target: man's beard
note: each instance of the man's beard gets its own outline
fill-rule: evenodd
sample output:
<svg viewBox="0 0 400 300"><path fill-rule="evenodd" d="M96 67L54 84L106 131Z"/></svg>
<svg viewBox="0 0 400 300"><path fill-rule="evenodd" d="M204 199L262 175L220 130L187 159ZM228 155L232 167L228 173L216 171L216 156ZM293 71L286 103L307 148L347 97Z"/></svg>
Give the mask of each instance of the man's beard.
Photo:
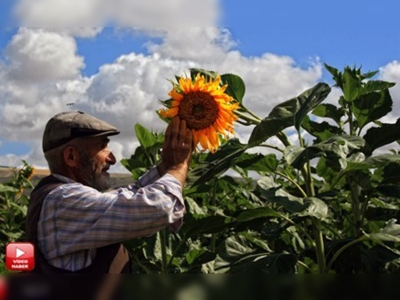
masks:
<svg viewBox="0 0 400 300"><path fill-rule="evenodd" d="M108 173L102 172L102 169L109 168L109 164L105 164L98 166L95 159L91 157L85 157L84 162L81 167L82 167L81 172L81 177L85 184L99 191L103 191L108 190L111 186L111 180Z"/></svg>

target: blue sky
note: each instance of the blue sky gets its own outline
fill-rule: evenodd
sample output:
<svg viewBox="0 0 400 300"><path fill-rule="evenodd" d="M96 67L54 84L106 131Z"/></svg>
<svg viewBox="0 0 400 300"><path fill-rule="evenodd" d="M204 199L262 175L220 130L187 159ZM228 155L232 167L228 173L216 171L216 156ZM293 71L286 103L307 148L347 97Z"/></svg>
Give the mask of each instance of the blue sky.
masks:
<svg viewBox="0 0 400 300"><path fill-rule="evenodd" d="M400 5L395 0L382 0L378 2L352 1L337 0L325 2L310 0L298 1L220 0L218 18L212 25L217 28L228 30L230 42L236 44L229 47L229 51L238 51L243 59L249 61L253 58L262 58L267 52L275 56L287 67L282 58L289 57L292 61L289 66L305 75L317 61L320 65L326 63L341 70L346 65L362 66L365 71L379 70L392 63L400 60L400 28L396 20ZM159 47L154 51L147 46L150 41L161 46L167 46L168 38L158 34L151 36L147 32L138 33L116 31L114 27L107 27L94 36L70 34L77 47L73 62L79 64L77 57L81 57L85 66L76 67L81 78L100 77L99 68L105 64L112 64L122 55L133 53L147 57L158 51L167 62L167 55L174 57L172 52L168 54L167 47ZM5 52L6 47L11 44L11 39L17 35L23 35L18 27L6 27L15 24L10 22L11 10L17 1L1 0L0 19L3 26L0 30L0 49L3 74L10 72L11 61L20 59L22 54L14 57L12 53L18 52L18 45L13 44L9 53ZM13 156L14 162L32 151L34 141L24 135L12 134L11 128L8 133L0 135L0 156ZM312 79L308 73L305 77L303 85L313 81L330 81L329 75L321 68L322 74ZM12 98L3 101L7 105L12 103ZM17 85L22 90L26 80ZM0 113L4 115L3 106L0 101ZM7 164L7 159L0 159L0 164ZM187 61L196 61L196 57L191 56ZM204 59L199 57L199 62L208 62ZM183 64L186 58L178 58ZM40 79L40 86L44 86L44 81ZM31 159L37 159L38 151ZM10 88L3 83L5 91ZM180 51L179 47L174 49L176 53ZM24 54L24 61L29 57ZM68 80L73 75L68 74ZM31 82L28 88L33 88ZM6 96L13 92L8 91ZM293 91L297 89L294 84ZM179 36L172 39L178 40ZM107 26L107 22L101 26ZM18 101L24 102L18 97Z"/></svg>

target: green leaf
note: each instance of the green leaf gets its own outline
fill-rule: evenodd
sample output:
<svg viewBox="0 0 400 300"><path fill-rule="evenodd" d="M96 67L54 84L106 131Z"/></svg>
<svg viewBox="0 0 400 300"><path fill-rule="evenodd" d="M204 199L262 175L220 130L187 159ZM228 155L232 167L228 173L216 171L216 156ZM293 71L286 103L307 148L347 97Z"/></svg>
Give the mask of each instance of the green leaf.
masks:
<svg viewBox="0 0 400 300"><path fill-rule="evenodd" d="M335 158L329 157L321 157L317 164L316 171L317 169L317 175L321 177L330 185L331 185L335 182L336 182L339 173L342 167L339 161L335 156ZM344 178L343 177L342 181L344 182Z"/></svg>
<svg viewBox="0 0 400 300"><path fill-rule="evenodd" d="M293 126L293 118L283 119L272 117L268 117L264 119L257 125L254 128L249 139L248 144L249 147L254 147L259 145L271 137L274 136L286 128Z"/></svg>
<svg viewBox="0 0 400 300"><path fill-rule="evenodd" d="M200 265L206 263L215 259L216 255L216 254L211 252L204 249L193 249L188 252L185 255L186 260L189 266L194 267L192 266Z"/></svg>
<svg viewBox="0 0 400 300"><path fill-rule="evenodd" d="M192 187L196 185L204 183L219 175L223 173L229 169L236 159L244 153L246 149L246 145L242 144L236 139L231 139L224 145L214 154L210 153L206 156L206 161L200 164L196 169L189 171L188 176L188 184Z"/></svg>
<svg viewBox="0 0 400 300"><path fill-rule="evenodd" d="M381 229L378 233L373 233L369 234L370 238L374 240L384 241L393 242L400 242L400 224L396 224L396 220L393 219L388 221L385 227Z"/></svg>
<svg viewBox="0 0 400 300"><path fill-rule="evenodd" d="M343 91L344 97L347 102L352 102L356 99L358 98L361 93L362 86L361 85L361 81L357 76L356 72L355 71L345 67L345 71L343 75Z"/></svg>
<svg viewBox="0 0 400 300"><path fill-rule="evenodd" d="M185 197L185 201L187 205L188 211L190 213L191 213L196 216L203 216L205 215L205 211L190 197Z"/></svg>
<svg viewBox="0 0 400 300"><path fill-rule="evenodd" d="M398 185L380 185L376 187L376 189L382 196L389 197L393 197L399 199L400 199L400 186Z"/></svg>
<svg viewBox="0 0 400 300"><path fill-rule="evenodd" d="M399 163L390 163L386 166L383 169L383 173L381 181L381 184L400 184L400 160Z"/></svg>
<svg viewBox="0 0 400 300"><path fill-rule="evenodd" d="M11 193L15 193L19 192L19 189L9 186L1 184L0 185L0 193L11 192Z"/></svg>
<svg viewBox="0 0 400 300"><path fill-rule="evenodd" d="M300 169L306 162L311 160L316 157L323 155L326 156L333 155L339 158L346 158L350 151L350 150L357 149L361 148L365 144L363 139L357 136L345 135L332 137L320 143L307 147L304 149L299 147L293 146L287 147L285 150L284 155L289 164L298 169Z"/></svg>
<svg viewBox="0 0 400 300"><path fill-rule="evenodd" d="M327 122L318 123L310 120L310 119L307 115L303 121L302 126L308 133L316 137L317 137L317 142L321 142L332 137L333 136L342 134L343 132L339 127L333 126L331 125Z"/></svg>
<svg viewBox="0 0 400 300"><path fill-rule="evenodd" d="M269 202L272 202L278 204L288 212L293 213L303 211L305 207L301 198L293 196L279 185L275 183L271 177L262 177L257 183L256 191L259 193L259 196Z"/></svg>
<svg viewBox="0 0 400 300"><path fill-rule="evenodd" d="M221 75L222 84L228 84L228 86L226 90L225 89L225 93L231 96L239 102L241 103L243 102L243 98L245 94L245 84L241 77L237 75L233 74L225 74Z"/></svg>
<svg viewBox="0 0 400 300"><path fill-rule="evenodd" d="M326 203L320 199L315 197L309 197L304 199L304 200L305 209L295 215L301 216L314 217L321 220L326 220L328 217L329 209Z"/></svg>
<svg viewBox="0 0 400 300"><path fill-rule="evenodd" d="M248 222L248 221L260 218L268 218L270 217L285 218L285 216L269 207L260 207L258 208L246 210L240 213L237 217L237 221L240 222Z"/></svg>
<svg viewBox="0 0 400 300"><path fill-rule="evenodd" d="M369 157L366 159L364 163L370 166L370 167L379 168L386 166L389 164L394 163L398 164L399 162L400 164L400 154L381 154L383 155L378 155Z"/></svg>
<svg viewBox="0 0 400 300"><path fill-rule="evenodd" d="M248 142L249 147L257 146L269 138L277 134L288 127L295 126L300 126L301 123L305 115L326 98L330 91L330 87L324 83L319 83L312 88L307 90L297 97L284 102L274 107L270 113L269 116L264 119L257 125L255 127L252 132Z"/></svg>
<svg viewBox="0 0 400 300"><path fill-rule="evenodd" d="M369 157L373 152L375 150L381 147L389 144L396 141L400 140L400 117L395 124L384 124L380 127L373 127L368 129L366 133L363 137L366 142L365 148L364 146L363 152Z"/></svg>
<svg viewBox="0 0 400 300"><path fill-rule="evenodd" d="M279 162L278 161L275 154L264 155L260 154L255 154L243 153L234 163L241 168L245 169L248 171L252 170L252 171L272 173L276 170Z"/></svg>
<svg viewBox="0 0 400 300"><path fill-rule="evenodd" d="M342 108L338 108L335 106L331 104L319 104L312 112L312 114L316 116L333 119L339 126L341 122L341 118L344 117L344 111Z"/></svg>
<svg viewBox="0 0 400 300"><path fill-rule="evenodd" d="M363 95L362 95L352 103L352 111L356 118L360 129L371 122L379 119L387 114L391 112L393 103L392 99L388 90L385 90L380 92L375 92Z"/></svg>
<svg viewBox="0 0 400 300"><path fill-rule="evenodd" d="M185 238L188 238L193 237L200 234L219 233L220 232L224 229L228 228L232 225L226 222L226 217L220 216L210 216L198 220L188 228L185 228Z"/></svg>
<svg viewBox="0 0 400 300"><path fill-rule="evenodd" d="M396 85L394 84L396 83L391 82L376 80L370 80L365 83L363 87L363 94L366 94L374 92L379 92L384 91ZM376 73L375 71L374 76Z"/></svg>
<svg viewBox="0 0 400 300"><path fill-rule="evenodd" d="M234 236L228 238L225 242L222 249L218 252L219 256L216 261L216 269L224 269L231 273L237 273L244 274L248 273L253 274L273 273L277 274L284 273L293 273L295 269L295 264L297 263L297 259L295 255L282 253L271 253L263 251L256 251L251 243L245 238L241 236Z"/></svg>
<svg viewBox="0 0 400 300"><path fill-rule="evenodd" d="M329 93L330 93L331 89L326 83L318 83L317 85L301 94L301 95L296 98L300 106L298 110L294 116L294 125L297 130L299 130L301 126L303 120L305 116L324 100L325 100Z"/></svg>
<svg viewBox="0 0 400 300"><path fill-rule="evenodd" d="M215 79L218 74L217 72L209 70L202 69L200 68L189 68L192 80L194 80L196 76L196 75L200 73L200 74L205 76L206 80L207 80L210 78Z"/></svg>
<svg viewBox="0 0 400 300"><path fill-rule="evenodd" d="M146 128L140 124L138 122L134 127L137 138L141 145L145 148L149 148L153 146L157 143L157 141L153 134Z"/></svg>
<svg viewBox="0 0 400 300"><path fill-rule="evenodd" d="M329 64L324 63L325 68L327 69L329 73L333 76L333 80L336 82L336 86L342 88L343 86L343 74L337 69L333 67L328 65Z"/></svg>

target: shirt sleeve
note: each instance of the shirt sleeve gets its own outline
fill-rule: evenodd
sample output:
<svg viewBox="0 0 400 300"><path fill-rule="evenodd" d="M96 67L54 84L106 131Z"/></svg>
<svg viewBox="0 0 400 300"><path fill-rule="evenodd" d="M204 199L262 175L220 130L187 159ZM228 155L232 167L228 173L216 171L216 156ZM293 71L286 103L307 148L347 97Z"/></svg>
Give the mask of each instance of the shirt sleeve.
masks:
<svg viewBox="0 0 400 300"><path fill-rule="evenodd" d="M132 185L108 192L103 193L79 183L70 183L59 186L46 196L44 201L38 226L38 238L42 251L48 260L50 259L86 249L91 249L139 237L143 237L152 235L163 228L170 226L176 231L180 228L185 211L185 207L182 197L182 191L179 181L171 175L167 174L160 178L156 168L154 168Z"/></svg>

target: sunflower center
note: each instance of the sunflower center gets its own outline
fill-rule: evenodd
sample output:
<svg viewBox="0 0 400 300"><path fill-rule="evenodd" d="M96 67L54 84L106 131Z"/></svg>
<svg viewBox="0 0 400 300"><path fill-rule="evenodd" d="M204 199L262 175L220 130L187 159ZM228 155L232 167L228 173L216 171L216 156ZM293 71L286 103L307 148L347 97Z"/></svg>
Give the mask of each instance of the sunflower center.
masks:
<svg viewBox="0 0 400 300"><path fill-rule="evenodd" d="M206 128L213 124L218 117L219 107L213 96L208 93L197 91L187 93L182 100L179 106L179 117L185 120L189 129L193 129L198 130Z"/></svg>

